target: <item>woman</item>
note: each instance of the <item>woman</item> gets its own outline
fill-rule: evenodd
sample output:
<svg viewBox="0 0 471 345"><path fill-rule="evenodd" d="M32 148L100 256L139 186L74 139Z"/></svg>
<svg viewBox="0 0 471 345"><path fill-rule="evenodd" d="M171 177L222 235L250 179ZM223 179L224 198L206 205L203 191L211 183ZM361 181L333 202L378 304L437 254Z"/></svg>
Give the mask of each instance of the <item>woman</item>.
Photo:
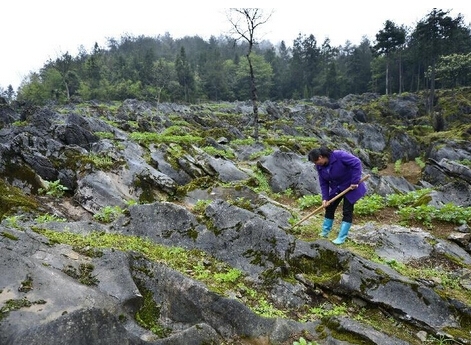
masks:
<svg viewBox="0 0 471 345"><path fill-rule="evenodd" d="M327 237L333 226L335 210L343 199L343 216L338 237L331 242L338 244L344 243L352 223L353 217L354 204L367 193L365 182L360 182L362 175L362 165L360 159L352 154L342 150L331 150L326 147L321 147L316 149L311 150L308 155L308 160L316 165L323 202L322 203L325 210L325 215L321 235L323 237ZM343 196L335 200L329 204L329 200L348 188L353 189Z"/></svg>

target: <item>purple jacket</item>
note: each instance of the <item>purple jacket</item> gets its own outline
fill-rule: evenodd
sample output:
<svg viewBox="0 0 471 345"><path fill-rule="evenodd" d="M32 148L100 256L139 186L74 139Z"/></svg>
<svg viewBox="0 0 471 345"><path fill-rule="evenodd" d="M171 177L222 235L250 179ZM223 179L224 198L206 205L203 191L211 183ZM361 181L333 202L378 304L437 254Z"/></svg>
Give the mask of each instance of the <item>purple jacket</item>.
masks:
<svg viewBox="0 0 471 345"><path fill-rule="evenodd" d="M329 200L339 193L350 187L351 184L358 184L362 176L362 165L359 158L345 151L339 150L334 150L329 157L329 164L326 166L320 166L316 165L323 200ZM366 194L367 190L366 185L363 181L357 188L345 194L345 196L349 202L353 204Z"/></svg>

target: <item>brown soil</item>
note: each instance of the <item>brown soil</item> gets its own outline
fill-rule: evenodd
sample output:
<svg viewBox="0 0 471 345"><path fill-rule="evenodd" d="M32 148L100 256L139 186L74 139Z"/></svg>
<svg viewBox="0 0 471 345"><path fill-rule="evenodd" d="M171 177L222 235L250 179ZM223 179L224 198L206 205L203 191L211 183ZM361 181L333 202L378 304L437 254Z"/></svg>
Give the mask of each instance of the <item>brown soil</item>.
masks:
<svg viewBox="0 0 471 345"><path fill-rule="evenodd" d="M414 185L420 181L422 173L420 166L414 161L409 161L401 164L399 172L396 172L396 168L394 163L389 163L387 167L379 172L379 175L384 176L395 176L399 177L401 176Z"/></svg>

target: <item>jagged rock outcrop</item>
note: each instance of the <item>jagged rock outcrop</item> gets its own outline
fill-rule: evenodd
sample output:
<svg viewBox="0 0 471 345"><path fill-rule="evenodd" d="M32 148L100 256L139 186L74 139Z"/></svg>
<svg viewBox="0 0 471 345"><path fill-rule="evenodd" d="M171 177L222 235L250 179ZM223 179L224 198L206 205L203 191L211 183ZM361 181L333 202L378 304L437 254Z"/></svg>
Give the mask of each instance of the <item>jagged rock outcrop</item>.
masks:
<svg viewBox="0 0 471 345"><path fill-rule="evenodd" d="M114 115L92 104L80 112L71 104L65 113L52 108L15 110L4 104L0 105L0 172L3 188L0 231L0 345L71 344L291 344L302 335L320 344L344 345L359 341L370 344L409 344L402 335L379 329L352 317L328 316L306 322L297 318L309 308L330 304L334 301L349 301L360 308L376 309L410 332L408 339L419 339L424 334L448 336L458 343L470 344L471 307L453 296L447 296L441 282L403 276L393 266L398 263L412 265L425 259L459 277L464 289L470 289L471 248L469 227L457 228L447 240L437 239L426 230L393 225L370 224L353 226L350 240L369 245L385 263L373 262L324 240L302 241L292 232L290 220L297 211L256 191L260 183L255 174L263 173L273 194L289 191L299 197L320 192L315 169L305 158L310 147L325 144L356 152L363 162L370 194L406 193L425 187L434 187L429 204L439 208L451 202L463 207L471 206L470 169L464 162L471 157L471 147L457 139L424 145L405 130L373 122L364 106L377 99L376 94L352 95L338 101L319 97L306 104L268 102L260 106L261 123L268 135L265 143L249 141L242 127L250 122L251 103L226 104L219 117L201 105L193 106L126 101ZM248 287L221 295L190 276L131 249L91 248L55 243L44 231L90 236L111 235L144 239L154 244L199 251L243 273L242 282L255 291L262 291L271 305L286 311L285 316L262 317L246 306L251 294ZM378 174L374 170L401 159L409 162L427 152L421 181L416 185L403 177ZM387 123L395 116L402 125L418 120L418 95L391 99ZM173 126L187 134L192 127L204 140L194 136L192 142L161 142L151 136L132 139L131 132L160 134ZM67 188L63 199L39 195L47 181L57 181ZM107 224L94 217L109 206L126 210ZM151 300L153 317L161 328L151 331L142 314ZM37 222L37 214L54 214L64 220ZM203 210L194 211L201 201L205 201ZM282 140L283 136L294 136L300 140ZM208 259L200 264L213 265ZM266 142L273 143L267 152Z"/></svg>

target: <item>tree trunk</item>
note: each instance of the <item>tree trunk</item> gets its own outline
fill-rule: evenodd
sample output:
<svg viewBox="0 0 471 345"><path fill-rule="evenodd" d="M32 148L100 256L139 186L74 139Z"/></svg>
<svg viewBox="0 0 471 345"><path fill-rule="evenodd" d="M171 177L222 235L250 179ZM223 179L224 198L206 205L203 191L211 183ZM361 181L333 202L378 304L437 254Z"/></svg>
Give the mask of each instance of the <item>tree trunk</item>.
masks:
<svg viewBox="0 0 471 345"><path fill-rule="evenodd" d="M250 58L250 54L251 53L247 54L247 58L249 65L250 73L251 89L252 99L253 109L254 119L253 117L254 123L254 133L253 135L255 140L258 140L259 136L259 124L258 103L258 99L254 73L251 59Z"/></svg>

